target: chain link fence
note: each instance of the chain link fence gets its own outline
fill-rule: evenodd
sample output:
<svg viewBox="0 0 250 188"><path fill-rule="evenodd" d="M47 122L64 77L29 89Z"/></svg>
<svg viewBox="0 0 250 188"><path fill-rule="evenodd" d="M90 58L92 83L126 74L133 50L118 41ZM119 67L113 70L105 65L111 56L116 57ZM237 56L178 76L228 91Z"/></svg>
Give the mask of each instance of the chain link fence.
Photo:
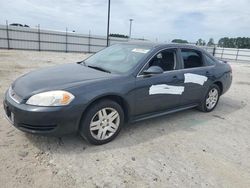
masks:
<svg viewBox="0 0 250 188"><path fill-rule="evenodd" d="M214 56L220 59L230 60L237 61L250 61L250 49L245 49L231 48L227 48L217 47L216 45L214 46L198 46L204 49L210 53Z"/></svg>
<svg viewBox="0 0 250 188"><path fill-rule="evenodd" d="M40 51L47 51L70 52L81 52L94 53L106 47L107 41L105 36L92 35L89 31L89 34L81 34L70 32L66 29L65 31L56 31L41 29L39 24L37 28L20 27L7 25L0 25L0 48L5 49L35 50ZM124 38L109 37L109 44L111 45L115 43L128 42L129 39Z"/></svg>
<svg viewBox="0 0 250 188"><path fill-rule="evenodd" d="M107 41L105 36L92 35L89 31L89 34L81 34L70 32L66 29L65 31L56 31L41 29L39 24L37 28L20 27L7 25L0 25L0 49L15 49L28 50L47 51L70 52L79 52L94 53L106 47ZM238 61L250 61L250 49L223 48L219 47L215 46L199 46L216 57L222 59ZM111 45L116 43L127 42L130 40L126 38L109 37L109 44ZM134 38L133 41L137 41Z"/></svg>

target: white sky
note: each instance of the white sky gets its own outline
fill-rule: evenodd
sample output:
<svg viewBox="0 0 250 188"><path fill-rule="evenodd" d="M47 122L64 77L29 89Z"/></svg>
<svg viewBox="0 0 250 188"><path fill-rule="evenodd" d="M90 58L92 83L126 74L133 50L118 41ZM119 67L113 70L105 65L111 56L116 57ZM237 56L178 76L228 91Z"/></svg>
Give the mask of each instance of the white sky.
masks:
<svg viewBox="0 0 250 188"><path fill-rule="evenodd" d="M212 36L216 41L221 37L227 36L230 37L237 37L239 36L250 37L250 0L155 0L111 0L111 14L110 33L118 33L128 35L129 29L129 18L133 18L132 37L146 38L152 40L156 40L164 42L168 42L175 38L179 38L186 39L190 42L197 41L198 37L207 40ZM91 33L99 35L106 35L107 13L107 4L108 0L48 0L0 0L0 24L5 24L6 21L24 24L34 27L38 24L43 28L61 30L65 30L66 26L70 30L74 30L78 33L88 33L91 29Z"/></svg>

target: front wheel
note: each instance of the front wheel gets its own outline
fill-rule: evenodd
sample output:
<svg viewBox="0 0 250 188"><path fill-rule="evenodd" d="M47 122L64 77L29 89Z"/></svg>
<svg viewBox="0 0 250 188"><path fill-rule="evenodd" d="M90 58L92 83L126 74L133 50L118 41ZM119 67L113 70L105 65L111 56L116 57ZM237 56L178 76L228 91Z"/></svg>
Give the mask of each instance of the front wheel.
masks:
<svg viewBox="0 0 250 188"><path fill-rule="evenodd" d="M220 95L220 89L217 85L213 84L208 91L205 98L202 102L198 108L202 111L205 112L209 112L213 110L216 106L218 103Z"/></svg>
<svg viewBox="0 0 250 188"><path fill-rule="evenodd" d="M88 110L84 116L82 120L82 122L80 126L80 132L81 136L85 138L89 143L96 145L100 145L109 142L115 138L118 134L119 133L124 122L124 114L122 109L120 105L115 102L111 100L103 100L93 104Z"/></svg>

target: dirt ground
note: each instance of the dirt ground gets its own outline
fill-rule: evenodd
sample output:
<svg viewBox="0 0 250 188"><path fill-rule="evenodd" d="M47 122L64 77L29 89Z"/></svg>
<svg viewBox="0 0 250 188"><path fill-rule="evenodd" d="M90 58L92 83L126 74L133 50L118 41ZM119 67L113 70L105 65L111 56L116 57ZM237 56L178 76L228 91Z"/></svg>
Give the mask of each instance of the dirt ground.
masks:
<svg viewBox="0 0 250 188"><path fill-rule="evenodd" d="M233 84L229 92L222 96L216 109L210 113L203 113L194 109L126 126L118 137L111 143L100 146L93 146L88 144L77 135L66 136L61 138L46 137L36 136L24 133L14 128L4 117L2 101L5 91L14 79L29 71L42 67L52 66L57 64L74 62L85 58L86 54L66 53L38 52L28 51L0 50L0 96L1 100L0 113L0 186L4 188L25 187L51 187L55 188L68 187L176 187L250 187L250 93L250 63L231 63L234 77Z"/></svg>

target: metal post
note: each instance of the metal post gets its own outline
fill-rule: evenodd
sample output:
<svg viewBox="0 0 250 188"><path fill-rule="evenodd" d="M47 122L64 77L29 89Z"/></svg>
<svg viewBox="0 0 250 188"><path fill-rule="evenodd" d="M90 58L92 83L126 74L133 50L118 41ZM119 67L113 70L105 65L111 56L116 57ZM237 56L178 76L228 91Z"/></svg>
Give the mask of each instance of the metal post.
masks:
<svg viewBox="0 0 250 188"><path fill-rule="evenodd" d="M90 53L91 47L91 31L89 30L88 43L88 53Z"/></svg>
<svg viewBox="0 0 250 188"><path fill-rule="evenodd" d="M236 60L235 58L236 62L238 60L239 48L237 49Z"/></svg>
<svg viewBox="0 0 250 188"><path fill-rule="evenodd" d="M8 21L6 19L6 29L7 39L7 43L8 49L10 49L10 45L9 36L9 32Z"/></svg>
<svg viewBox="0 0 250 188"><path fill-rule="evenodd" d="M216 48L214 44L213 52L213 56L215 56Z"/></svg>
<svg viewBox="0 0 250 188"><path fill-rule="evenodd" d="M223 47L221 55L221 60L223 58L224 48L225 47Z"/></svg>
<svg viewBox="0 0 250 188"><path fill-rule="evenodd" d="M40 24L38 24L38 50L41 51L41 45L40 32Z"/></svg>
<svg viewBox="0 0 250 188"><path fill-rule="evenodd" d="M129 19L130 23L129 36L130 40L131 39L131 35L132 27L132 23L133 19Z"/></svg>
<svg viewBox="0 0 250 188"><path fill-rule="evenodd" d="M106 38L107 42L107 46L109 46L109 32L110 18L110 0L108 0L108 16L107 29L107 40Z"/></svg>
<svg viewBox="0 0 250 188"><path fill-rule="evenodd" d="M67 45L68 41L68 35L67 37L68 33L67 35L68 31L68 28L66 26L66 54L68 51L68 43Z"/></svg>

